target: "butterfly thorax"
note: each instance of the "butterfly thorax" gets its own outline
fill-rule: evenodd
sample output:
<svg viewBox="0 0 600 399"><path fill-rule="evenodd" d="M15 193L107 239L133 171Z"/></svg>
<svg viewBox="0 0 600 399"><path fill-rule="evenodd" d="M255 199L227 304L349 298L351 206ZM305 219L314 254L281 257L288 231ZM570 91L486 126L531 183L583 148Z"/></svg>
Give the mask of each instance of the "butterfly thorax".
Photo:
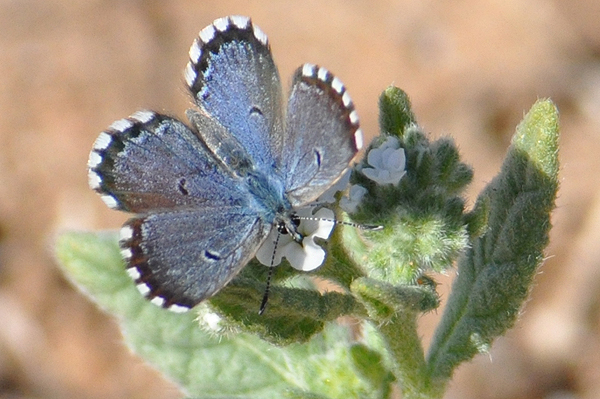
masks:
<svg viewBox="0 0 600 399"><path fill-rule="evenodd" d="M295 216L295 212L290 202L285 195L283 179L278 175L274 173L268 175L257 170L255 170L247 175L246 180L248 188L254 203L261 211L260 213L265 215L264 219L271 222L278 228L280 232L290 234L295 241L301 242L303 237L298 231L298 224Z"/></svg>

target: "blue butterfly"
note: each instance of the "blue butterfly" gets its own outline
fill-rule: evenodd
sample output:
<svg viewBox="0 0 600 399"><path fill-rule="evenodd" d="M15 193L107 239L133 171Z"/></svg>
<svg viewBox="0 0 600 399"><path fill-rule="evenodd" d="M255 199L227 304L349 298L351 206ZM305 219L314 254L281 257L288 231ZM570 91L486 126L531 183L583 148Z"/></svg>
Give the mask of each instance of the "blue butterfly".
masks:
<svg viewBox="0 0 600 399"><path fill-rule="evenodd" d="M343 84L324 68L305 63L295 71L286 110L284 108L280 78L272 57L266 35L245 16L231 16L218 19L202 30L189 51L190 60L185 70L185 79L197 108L186 111L190 126L174 118L150 111L139 111L127 118L115 122L96 139L89 157L89 183L109 207L136 214L121 229L119 244L130 274L140 291L155 304L176 311L185 311L218 292L251 260L273 228L288 233L297 241L302 241L302 234L298 231L295 210L315 200L344 174L363 145L362 133L354 106Z"/></svg>

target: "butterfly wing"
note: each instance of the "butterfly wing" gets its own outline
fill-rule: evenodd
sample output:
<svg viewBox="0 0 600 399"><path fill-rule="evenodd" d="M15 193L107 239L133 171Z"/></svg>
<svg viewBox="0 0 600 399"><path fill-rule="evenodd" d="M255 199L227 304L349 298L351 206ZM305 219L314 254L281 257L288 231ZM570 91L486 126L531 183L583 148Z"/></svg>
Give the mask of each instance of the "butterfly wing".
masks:
<svg viewBox="0 0 600 399"><path fill-rule="evenodd" d="M123 227L120 242L130 275L136 280L139 289L157 304L179 311L187 309L212 295L232 279L251 258L272 227L272 222L263 220L264 215L248 204L250 195L238 177L220 163L191 129L178 120L149 111L143 111L115 123L96 140L89 161L89 181L92 188L101 194L103 199L110 207L140 214ZM223 127L205 120L203 126L217 131ZM244 155L236 154L238 162L245 163Z"/></svg>
<svg viewBox="0 0 600 399"><path fill-rule="evenodd" d="M129 220L122 229L120 244L123 255L128 264L128 271L136 283L139 290L155 304L176 311L185 311L213 295L229 282L246 264L254 255L258 247L268 234L272 224L264 224L262 220L251 214L245 208L233 206L217 207L206 207L182 209L159 213L154 213Z"/></svg>
<svg viewBox="0 0 600 399"><path fill-rule="evenodd" d="M224 171L207 148L202 144L197 135L184 124L176 119L149 111L140 111L128 118L120 120L114 123L98 137L90 154L88 165L88 174L90 187L100 193L105 203L112 208L137 213L183 206L204 206L217 203L225 205L230 204L243 203L246 194L240 190L240 184L229 174Z"/></svg>
<svg viewBox="0 0 600 399"><path fill-rule="evenodd" d="M314 200L338 180L347 169L362 146L363 140L357 116L352 102L343 84L324 68L310 64L306 64L296 70L287 107L286 122L283 150L283 168L286 179L286 193L293 206L303 205Z"/></svg>
<svg viewBox="0 0 600 399"><path fill-rule="evenodd" d="M252 156L253 164L260 168L269 168L278 164L281 153L283 125L281 85L277 69L273 61L266 35L246 17L232 16L218 19L202 30L190 49L190 60L185 70L185 78L192 96L201 111L220 123L230 135L229 140L234 139L239 142L239 146ZM211 150L218 154L218 146L221 140L213 136L204 139Z"/></svg>

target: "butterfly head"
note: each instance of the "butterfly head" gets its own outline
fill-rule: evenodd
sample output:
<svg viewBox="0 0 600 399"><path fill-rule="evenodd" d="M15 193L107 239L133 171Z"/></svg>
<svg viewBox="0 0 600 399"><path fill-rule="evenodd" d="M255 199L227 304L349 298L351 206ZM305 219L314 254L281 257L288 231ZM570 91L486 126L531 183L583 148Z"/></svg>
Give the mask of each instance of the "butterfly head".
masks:
<svg viewBox="0 0 600 399"><path fill-rule="evenodd" d="M294 241L301 244L305 236L297 230L300 224L300 218L296 213L292 213L287 216L279 216L276 220L276 225L277 229L280 234L289 234Z"/></svg>

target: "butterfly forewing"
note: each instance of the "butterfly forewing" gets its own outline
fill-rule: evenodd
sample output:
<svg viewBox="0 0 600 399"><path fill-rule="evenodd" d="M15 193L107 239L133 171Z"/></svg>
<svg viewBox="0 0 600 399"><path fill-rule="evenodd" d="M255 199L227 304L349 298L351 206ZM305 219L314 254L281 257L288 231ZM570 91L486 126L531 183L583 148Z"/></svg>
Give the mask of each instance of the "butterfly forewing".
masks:
<svg viewBox="0 0 600 399"><path fill-rule="evenodd" d="M196 133L178 120L148 111L141 111L128 118L116 122L98 138L90 155L89 166L89 183L112 208L144 214L131 220L123 229L122 250L128 269L141 291L158 305L180 310L191 307L212 295L238 273L254 254L270 230L272 222L265 223L254 207L249 204L250 195L237 177L221 164L203 144Z"/></svg>
<svg viewBox="0 0 600 399"><path fill-rule="evenodd" d="M310 64L306 64L296 70L287 108L286 131L283 150L283 168L286 179L286 192L291 203L295 206L303 205L314 200L342 176L362 146L362 133L359 127L358 118L352 102L343 84L324 68Z"/></svg>
<svg viewBox="0 0 600 399"><path fill-rule="evenodd" d="M186 82L198 106L222 125L252 155L253 161L257 166L265 168L274 166L281 153L282 139L282 91L278 71L273 61L267 38L247 17L233 16L219 19L201 31L190 50L190 61L185 71Z"/></svg>
<svg viewBox="0 0 600 399"><path fill-rule="evenodd" d="M89 166L89 174L90 186L101 194L106 203L113 208L133 212L145 212L159 209L186 206L202 206L215 203L231 204L243 201L245 197L233 183L230 176L221 170L209 151L202 145L197 135L181 122L175 119L148 111L141 111L128 118L116 122L98 138L90 155Z"/></svg>

